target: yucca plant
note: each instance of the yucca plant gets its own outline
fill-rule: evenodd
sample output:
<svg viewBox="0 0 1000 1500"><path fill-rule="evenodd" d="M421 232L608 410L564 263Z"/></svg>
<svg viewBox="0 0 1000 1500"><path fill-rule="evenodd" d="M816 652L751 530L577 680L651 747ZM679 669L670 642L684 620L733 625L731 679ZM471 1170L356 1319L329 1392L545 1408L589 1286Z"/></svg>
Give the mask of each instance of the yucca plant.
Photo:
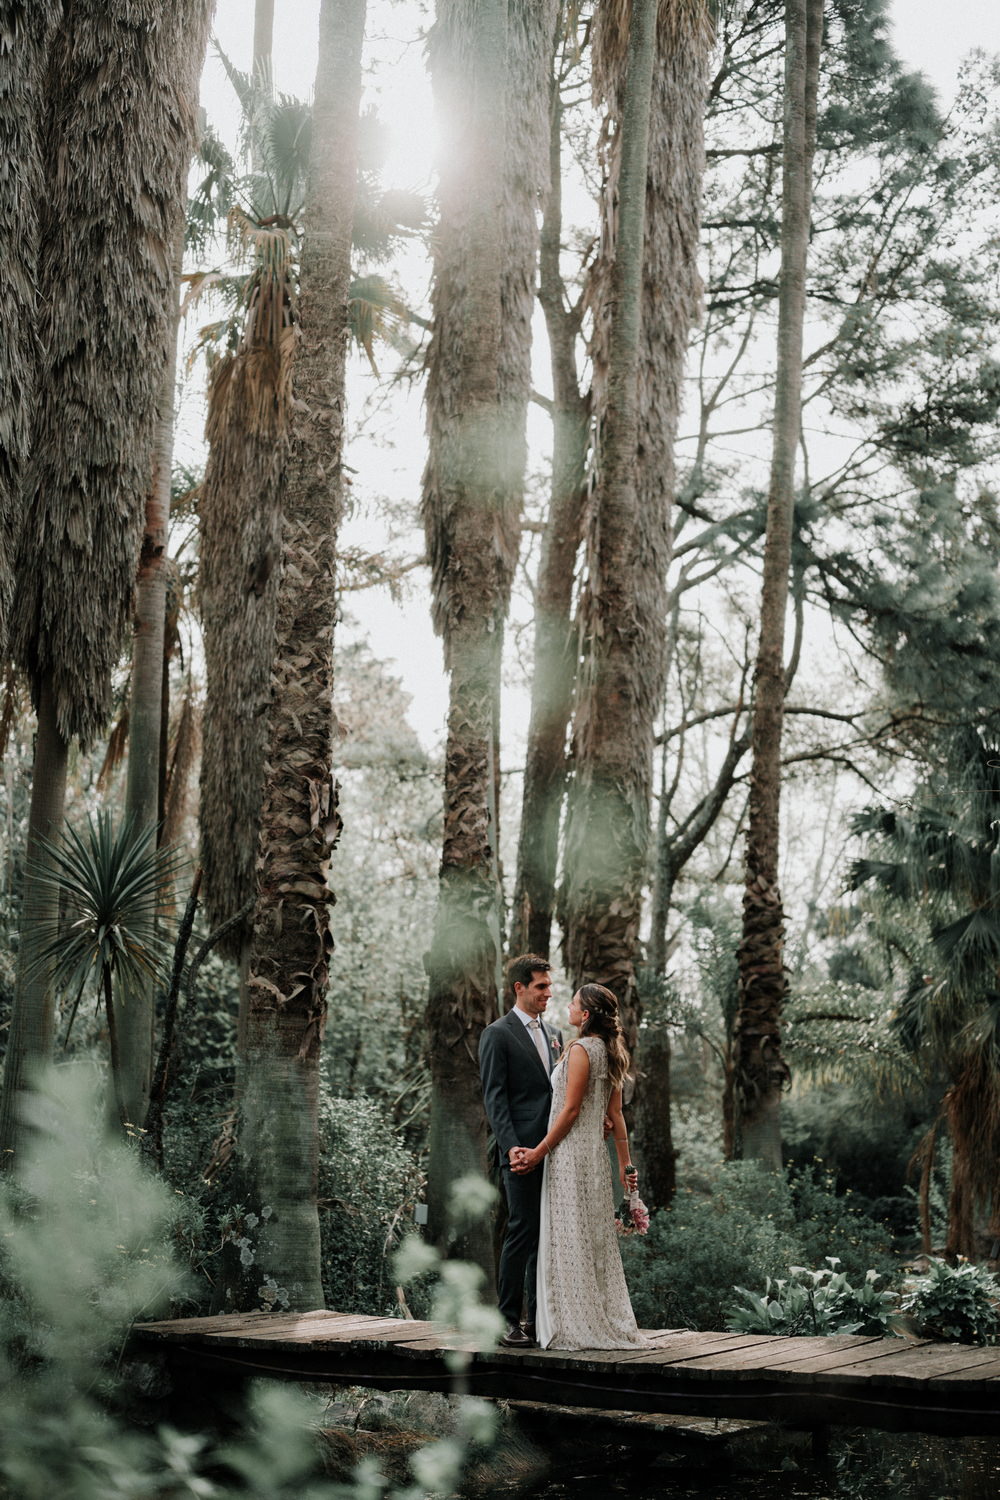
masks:
<svg viewBox="0 0 1000 1500"><path fill-rule="evenodd" d="M55 992L72 997L64 1044L68 1042L77 1010L89 983L95 987L98 1005L104 1005L109 1037L112 1086L121 1124L127 1124L114 1002L124 1006L140 994L144 983L163 981L168 971L171 950L158 919L164 898L184 859L177 852L156 849L156 828L141 829L128 817L116 829L111 814L104 810L88 820L83 832L67 826L59 843L42 840L43 856L34 872L37 881L59 895L55 913L34 936L32 965L51 972Z"/></svg>

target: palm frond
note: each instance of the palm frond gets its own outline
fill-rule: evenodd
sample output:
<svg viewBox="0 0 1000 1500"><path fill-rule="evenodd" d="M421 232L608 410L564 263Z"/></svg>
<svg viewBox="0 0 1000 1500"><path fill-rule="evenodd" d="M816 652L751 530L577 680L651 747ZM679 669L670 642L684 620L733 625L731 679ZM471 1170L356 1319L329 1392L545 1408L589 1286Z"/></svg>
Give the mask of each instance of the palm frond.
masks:
<svg viewBox="0 0 1000 1500"><path fill-rule="evenodd" d="M952 984L960 991L968 994L982 988L984 973L995 973L1000 961L1000 912L984 907L968 911L952 921L932 931L932 939L935 949L948 970Z"/></svg>
<svg viewBox="0 0 1000 1500"><path fill-rule="evenodd" d="M234 203L237 180L236 165L221 139L211 126L207 125L201 133L195 156L196 163L205 169L189 199L186 224L186 244L199 255L204 253L211 240L226 219Z"/></svg>
<svg viewBox="0 0 1000 1500"><path fill-rule="evenodd" d="M351 336L365 352L374 374L379 375L374 353L374 340L388 341L396 330L410 318L408 310L390 283L379 275L369 275L353 279L349 291L348 313Z"/></svg>

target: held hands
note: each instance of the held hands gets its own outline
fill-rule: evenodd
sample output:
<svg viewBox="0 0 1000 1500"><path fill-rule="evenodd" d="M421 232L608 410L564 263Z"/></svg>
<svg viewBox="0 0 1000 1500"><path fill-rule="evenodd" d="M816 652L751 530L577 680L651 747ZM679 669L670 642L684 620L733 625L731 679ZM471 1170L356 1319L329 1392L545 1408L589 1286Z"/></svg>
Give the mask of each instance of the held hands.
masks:
<svg viewBox="0 0 1000 1500"><path fill-rule="evenodd" d="M546 1153L539 1147L533 1148L515 1147L508 1153L512 1172L522 1175L534 1170L543 1162Z"/></svg>

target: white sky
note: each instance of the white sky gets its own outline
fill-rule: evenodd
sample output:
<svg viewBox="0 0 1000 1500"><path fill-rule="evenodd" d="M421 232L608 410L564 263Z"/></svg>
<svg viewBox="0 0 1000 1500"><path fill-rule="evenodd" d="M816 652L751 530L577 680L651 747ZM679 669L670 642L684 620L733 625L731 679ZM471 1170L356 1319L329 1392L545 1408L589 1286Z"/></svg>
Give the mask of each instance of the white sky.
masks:
<svg viewBox="0 0 1000 1500"><path fill-rule="evenodd" d="M433 131L420 34L429 22L433 6L423 0L369 0L369 34L380 55L392 63L370 79L368 101L376 106L390 132L389 156L384 175L387 185L427 189L432 175ZM430 628L426 579L416 573L402 605L374 592L348 598L347 607L363 627L377 656L394 662L412 699L411 720L428 747L442 738L447 699L439 645ZM895 0L892 9L895 47L907 66L925 72L946 102L951 97L961 59L975 47L1000 52L1000 0ZM357 473L355 491L361 513L348 525L348 540L360 541L371 530L364 512L383 494L417 503L422 456L422 417L418 395L394 409L389 447L358 443L347 456ZM276 0L275 73L277 89L302 97L311 94L315 70L318 0ZM252 29L253 0L218 0L214 32L237 67L249 67ZM201 97L211 121L227 135L235 128L236 112L219 60L210 57ZM520 739L517 721L525 712L523 694L513 694L505 706L509 761ZM357 420L364 400L373 394L374 383L359 360L355 366L352 414ZM426 269L416 261L406 278L411 297L427 299ZM419 548L418 532L409 545Z"/></svg>

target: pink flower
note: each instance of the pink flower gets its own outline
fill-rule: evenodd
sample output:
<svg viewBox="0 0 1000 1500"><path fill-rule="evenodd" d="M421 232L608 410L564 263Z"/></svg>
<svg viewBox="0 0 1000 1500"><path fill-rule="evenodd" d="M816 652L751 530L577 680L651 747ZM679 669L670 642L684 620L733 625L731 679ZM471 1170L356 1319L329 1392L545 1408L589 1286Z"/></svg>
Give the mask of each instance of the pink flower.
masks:
<svg viewBox="0 0 1000 1500"><path fill-rule="evenodd" d="M635 1234L645 1235L648 1231L650 1219L648 1209L639 1197L638 1192L633 1192L624 1199L615 1214L615 1227L621 1235Z"/></svg>
<svg viewBox="0 0 1000 1500"><path fill-rule="evenodd" d="M648 1209L639 1197L638 1193L632 1193L629 1200L629 1210L635 1232L645 1235L648 1231L650 1220Z"/></svg>

